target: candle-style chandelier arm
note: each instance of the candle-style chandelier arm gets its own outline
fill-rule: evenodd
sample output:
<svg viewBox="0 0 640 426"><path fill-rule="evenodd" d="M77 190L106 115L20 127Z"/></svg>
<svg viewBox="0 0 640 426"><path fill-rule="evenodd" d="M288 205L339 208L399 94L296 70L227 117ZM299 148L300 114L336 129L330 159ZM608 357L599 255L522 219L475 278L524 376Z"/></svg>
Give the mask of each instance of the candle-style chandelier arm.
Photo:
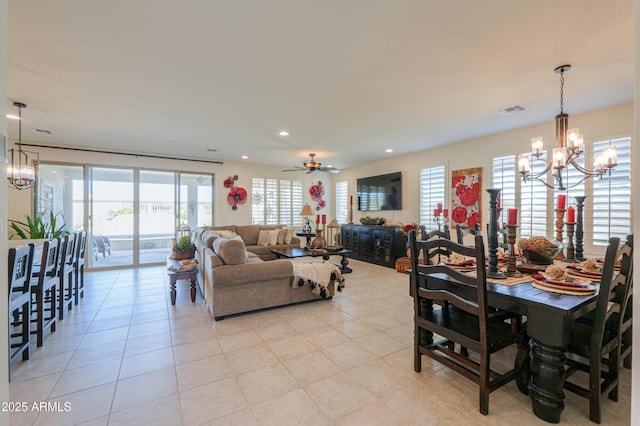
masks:
<svg viewBox="0 0 640 426"><path fill-rule="evenodd" d="M604 170L596 169L588 169L582 166L578 163L577 162L575 158L571 158L568 162L572 165L583 174L587 175L583 180L591 176L602 176L605 172Z"/></svg>
<svg viewBox="0 0 640 426"><path fill-rule="evenodd" d="M552 162L550 161L543 160L537 157L535 159L545 162L546 166L545 167L541 172L534 174L533 175L529 172L526 173L526 179L538 179L542 176L546 175L548 172L552 167Z"/></svg>
<svg viewBox="0 0 640 426"><path fill-rule="evenodd" d="M558 183L558 186L554 185L555 184L550 184L545 180L540 177L530 177L526 179L528 180L534 180L543 184L547 187L551 189L556 189L562 191L573 188L584 182L588 178L592 176L586 174L582 179L575 183L569 186L564 186L562 179L561 174L558 175L554 175L555 179Z"/></svg>

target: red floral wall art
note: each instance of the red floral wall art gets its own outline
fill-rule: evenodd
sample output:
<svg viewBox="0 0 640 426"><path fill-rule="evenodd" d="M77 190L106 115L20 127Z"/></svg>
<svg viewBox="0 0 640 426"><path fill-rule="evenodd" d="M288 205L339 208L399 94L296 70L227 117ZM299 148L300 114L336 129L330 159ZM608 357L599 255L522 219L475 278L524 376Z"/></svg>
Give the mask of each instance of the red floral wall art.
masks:
<svg viewBox="0 0 640 426"><path fill-rule="evenodd" d="M325 190L323 185L321 181L318 181L317 184L314 184L310 187L309 192L311 197L317 204L315 208L318 211L326 207L326 201L322 198L325 194Z"/></svg>
<svg viewBox="0 0 640 426"><path fill-rule="evenodd" d="M481 200L482 174L482 168L470 168L468 169L456 170L452 171L451 194L451 228L458 224L464 227L473 227L477 223L481 223L481 216L480 212Z"/></svg>
<svg viewBox="0 0 640 426"><path fill-rule="evenodd" d="M230 191L227 197L227 202L231 205L233 210L237 210L239 204L245 204L248 198L247 191L243 188L235 186L235 183L238 179L238 175L229 176L225 179L224 183L224 187L229 189Z"/></svg>

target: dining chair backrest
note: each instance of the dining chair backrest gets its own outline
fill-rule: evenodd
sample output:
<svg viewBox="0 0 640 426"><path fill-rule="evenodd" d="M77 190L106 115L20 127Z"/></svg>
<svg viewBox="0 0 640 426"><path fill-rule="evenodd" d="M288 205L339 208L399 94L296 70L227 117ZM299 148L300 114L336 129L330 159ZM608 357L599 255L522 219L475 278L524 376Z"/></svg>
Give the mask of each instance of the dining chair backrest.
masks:
<svg viewBox="0 0 640 426"><path fill-rule="evenodd" d="M434 238L427 240L415 240L415 233L410 233L410 245L412 252L434 252L455 253L475 260L475 276L469 274L444 264L419 264L418 260L412 257L412 284L417 286L424 276L437 273L442 273L447 275L452 279L466 285L466 286L435 290L423 289L422 293L436 300L450 303L458 308L474 315L478 316L481 328L485 326L488 311L486 283L485 252L482 235L475 235L474 240L474 246L465 246L445 238ZM471 292L467 286L475 287Z"/></svg>
<svg viewBox="0 0 640 426"><path fill-rule="evenodd" d="M63 241L63 246L62 251L60 256L63 267L65 265L72 266L75 254L75 246L77 237L77 233L71 233L66 235Z"/></svg>
<svg viewBox="0 0 640 426"><path fill-rule="evenodd" d="M439 260L443 256L449 257L451 253L449 250L436 244L432 244L429 249L422 249L416 252L412 250L412 253L418 253L418 259L421 252L425 264L429 264L434 263L433 258L437 256ZM427 233L422 232L422 241L427 241L441 239L450 240L451 236L449 226L444 224L443 231L438 230L434 230Z"/></svg>
<svg viewBox="0 0 640 426"><path fill-rule="evenodd" d="M480 227L479 223L476 223L476 225L472 227L462 228L461 224L456 224L456 228L457 240L458 244L463 244L464 246L464 237L468 235L478 235L480 232Z"/></svg>
<svg viewBox="0 0 640 426"><path fill-rule="evenodd" d="M61 245L59 237L44 241L42 256L40 266L40 272L41 280L44 280L58 277L59 261L58 262Z"/></svg>
<svg viewBox="0 0 640 426"><path fill-rule="evenodd" d="M87 231L80 231L77 233L76 244L76 249L74 262L78 265L84 265L85 253L86 249L87 237Z"/></svg>
<svg viewBox="0 0 640 426"><path fill-rule="evenodd" d="M30 287L31 273L34 254L34 243L16 248L10 248L8 256L8 270L9 286L8 284L9 293L14 292L18 292L25 293L29 291Z"/></svg>

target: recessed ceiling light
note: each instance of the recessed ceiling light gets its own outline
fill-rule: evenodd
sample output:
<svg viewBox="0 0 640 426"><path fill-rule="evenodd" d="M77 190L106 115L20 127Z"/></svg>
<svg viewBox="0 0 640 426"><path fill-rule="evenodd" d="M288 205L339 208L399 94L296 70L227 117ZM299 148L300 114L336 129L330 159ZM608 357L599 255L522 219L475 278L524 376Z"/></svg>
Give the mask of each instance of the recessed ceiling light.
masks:
<svg viewBox="0 0 640 426"><path fill-rule="evenodd" d="M210 152L217 152L220 150L213 148L209 148L205 151Z"/></svg>
<svg viewBox="0 0 640 426"><path fill-rule="evenodd" d="M20 118L20 117L13 114L6 114L6 118L15 120L19 120Z"/></svg>
<svg viewBox="0 0 640 426"><path fill-rule="evenodd" d="M289 132L285 130L281 131L279 133L280 136L288 136L289 134Z"/></svg>
<svg viewBox="0 0 640 426"><path fill-rule="evenodd" d="M243 159L247 159L250 158L246 155L242 155L241 158Z"/></svg>
<svg viewBox="0 0 640 426"><path fill-rule="evenodd" d="M393 149L389 149L391 148L385 150L386 153L390 153L393 152Z"/></svg>

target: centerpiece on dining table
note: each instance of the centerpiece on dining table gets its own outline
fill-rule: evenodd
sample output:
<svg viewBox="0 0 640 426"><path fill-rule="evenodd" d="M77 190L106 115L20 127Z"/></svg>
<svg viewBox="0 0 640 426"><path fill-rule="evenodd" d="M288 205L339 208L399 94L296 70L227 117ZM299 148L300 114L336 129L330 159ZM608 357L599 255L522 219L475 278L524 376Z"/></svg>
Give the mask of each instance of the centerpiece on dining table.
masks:
<svg viewBox="0 0 640 426"><path fill-rule="evenodd" d="M537 236L529 238L520 238L517 244L528 263L540 265L548 265L553 264L554 259L563 248L563 244L558 241L545 238L547 237Z"/></svg>

